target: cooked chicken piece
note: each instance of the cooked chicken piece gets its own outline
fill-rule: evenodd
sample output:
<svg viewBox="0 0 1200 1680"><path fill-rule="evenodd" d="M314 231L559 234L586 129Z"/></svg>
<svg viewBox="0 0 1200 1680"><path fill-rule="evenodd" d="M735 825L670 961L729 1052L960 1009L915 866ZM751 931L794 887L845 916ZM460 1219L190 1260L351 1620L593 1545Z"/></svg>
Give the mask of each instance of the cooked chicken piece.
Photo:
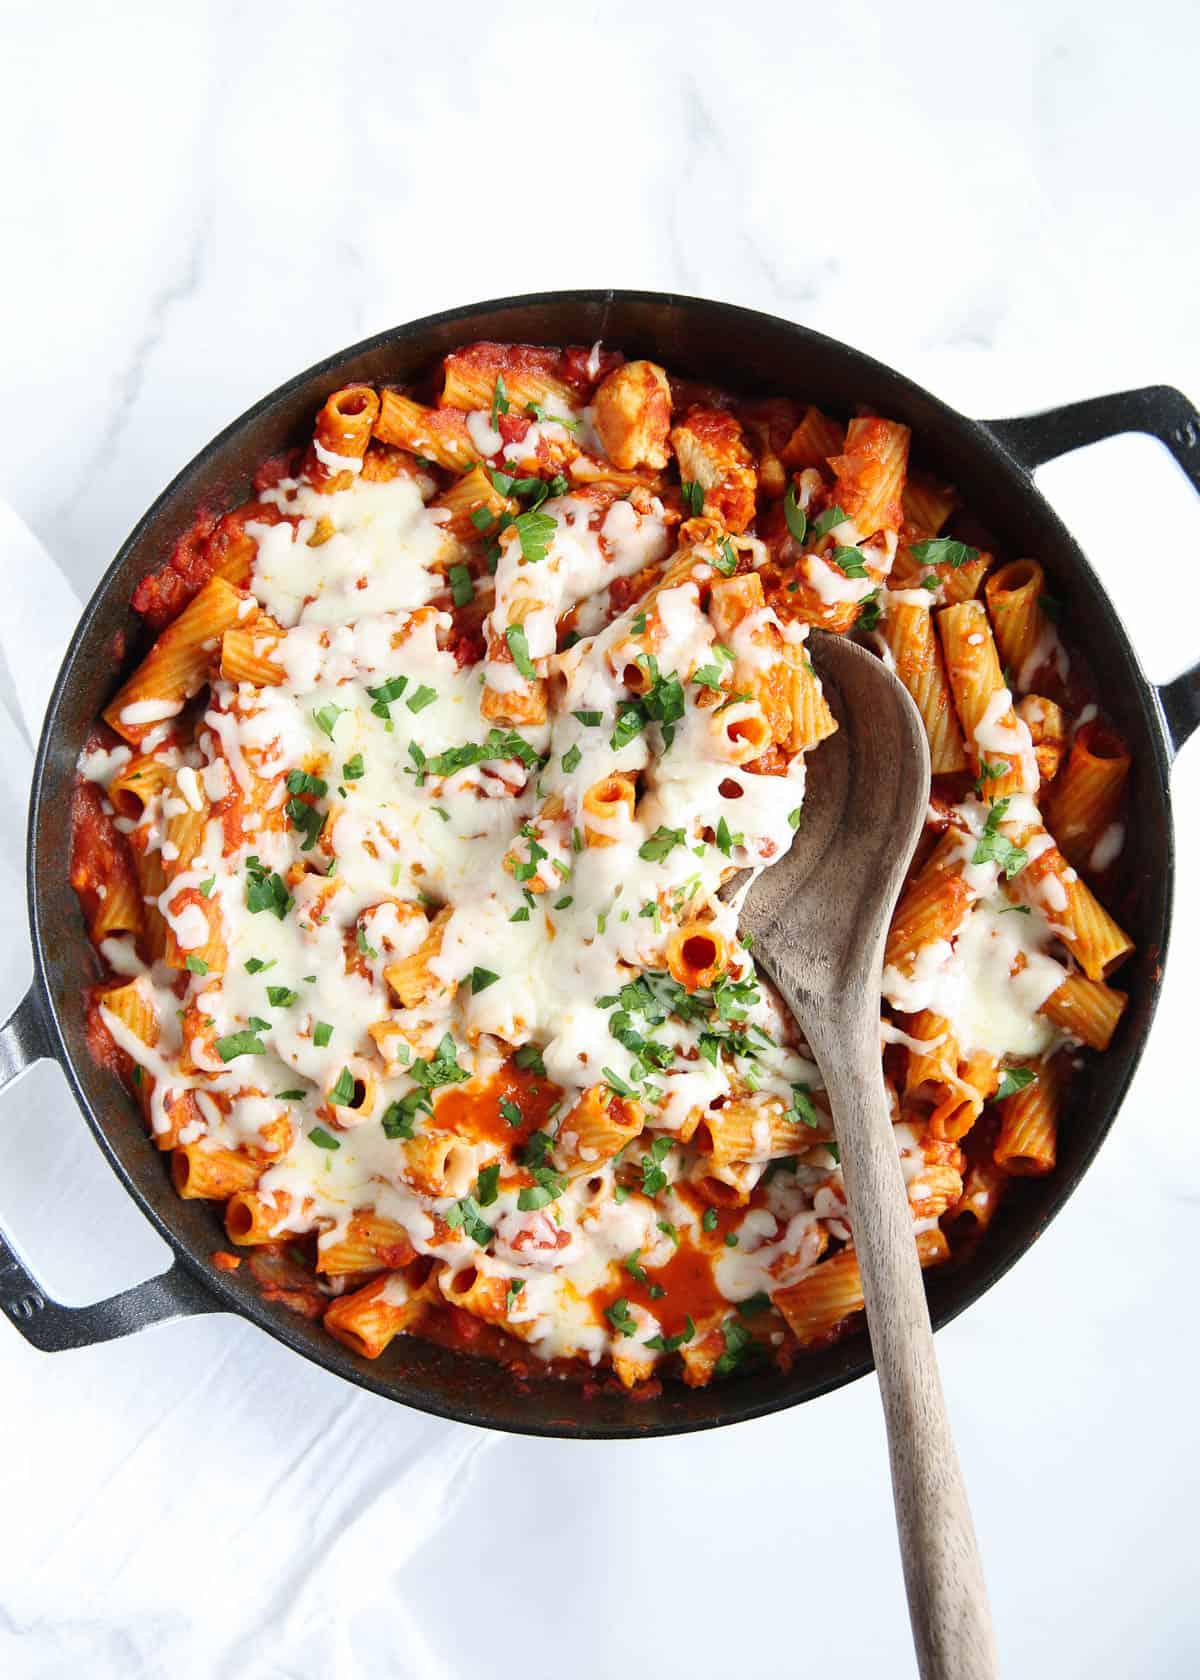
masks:
<svg viewBox="0 0 1200 1680"><path fill-rule="evenodd" d="M1016 713L1029 727L1042 784L1049 784L1057 774L1066 748L1065 732L1066 721L1060 707L1049 699L1031 694L1021 699L1016 706Z"/></svg>
<svg viewBox="0 0 1200 1680"><path fill-rule="evenodd" d="M742 427L733 415L720 410L694 407L669 435L678 460L682 482L698 484L704 492L703 511L707 517L719 519L730 532L740 533L752 522L755 512L756 474L752 456L745 443Z"/></svg>
<svg viewBox="0 0 1200 1680"><path fill-rule="evenodd" d="M670 427L671 405L669 381L663 369L650 361L632 361L624 364L607 377L598 388L593 401L593 421L609 459L618 469L629 470L644 465L660 471L668 463L667 438Z"/></svg>

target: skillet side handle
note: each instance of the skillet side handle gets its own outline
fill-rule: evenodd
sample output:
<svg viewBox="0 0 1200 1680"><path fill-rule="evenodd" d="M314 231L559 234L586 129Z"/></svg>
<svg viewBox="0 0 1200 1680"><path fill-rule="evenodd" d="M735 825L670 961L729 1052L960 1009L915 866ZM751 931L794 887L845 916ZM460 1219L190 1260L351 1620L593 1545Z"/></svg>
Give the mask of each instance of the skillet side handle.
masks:
<svg viewBox="0 0 1200 1680"><path fill-rule="evenodd" d="M1096 397L1028 416L982 422L1027 472L1067 452L1125 432L1143 432L1160 440L1170 451L1195 490L1200 494L1200 414L1182 392L1170 386L1152 386ZM1199 662L1168 683L1155 686L1172 758L1200 725L1200 666Z"/></svg>
<svg viewBox="0 0 1200 1680"><path fill-rule="evenodd" d="M69 1307L51 1298L16 1251L0 1224L0 1310L31 1344L44 1353L79 1348L119 1338L155 1324L202 1312L220 1310L214 1297L176 1261L166 1272L102 1301L83 1307ZM36 982L0 1031L0 1093L35 1063L54 1056L44 1000Z"/></svg>

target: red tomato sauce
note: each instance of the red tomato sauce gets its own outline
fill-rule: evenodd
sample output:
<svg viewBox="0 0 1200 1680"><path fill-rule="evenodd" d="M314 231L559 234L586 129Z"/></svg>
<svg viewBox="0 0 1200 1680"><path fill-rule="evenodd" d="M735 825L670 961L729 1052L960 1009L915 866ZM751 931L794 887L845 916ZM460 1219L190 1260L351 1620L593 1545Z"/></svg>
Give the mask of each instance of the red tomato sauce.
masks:
<svg viewBox="0 0 1200 1680"><path fill-rule="evenodd" d="M429 1124L435 1130L451 1131L471 1142L488 1142L509 1149L523 1144L532 1132L542 1127L562 1093L559 1086L508 1060L493 1080L481 1088L452 1087L442 1091L436 1100ZM499 1106L505 1100L516 1104L523 1116L520 1127L509 1125Z"/></svg>

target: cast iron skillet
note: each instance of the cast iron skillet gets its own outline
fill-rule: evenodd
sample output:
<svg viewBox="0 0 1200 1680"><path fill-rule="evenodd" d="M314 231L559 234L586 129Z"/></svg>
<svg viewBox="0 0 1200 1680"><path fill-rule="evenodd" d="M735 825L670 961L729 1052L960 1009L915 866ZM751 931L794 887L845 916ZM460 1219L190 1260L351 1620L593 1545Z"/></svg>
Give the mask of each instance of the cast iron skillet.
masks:
<svg viewBox="0 0 1200 1680"><path fill-rule="evenodd" d="M785 320L721 303L666 294L605 290L518 297L445 312L379 335L332 357L288 382L225 430L184 469L133 530L82 615L50 700L34 772L28 838L28 897L36 973L29 993L0 1033L0 1087L41 1057L58 1060L97 1139L130 1195L176 1252L166 1273L93 1306L73 1309L52 1300L0 1236L0 1306L17 1329L44 1351L86 1346L192 1313L239 1312L301 1354L362 1387L433 1414L512 1432L585 1438L635 1437L686 1432L754 1418L820 1395L869 1371L872 1362L865 1332L798 1360L789 1374L764 1371L695 1391L672 1383L649 1404L546 1381L523 1393L504 1370L416 1339L400 1338L378 1363L361 1360L315 1325L263 1300L248 1277L213 1270L207 1258L225 1239L215 1207L175 1196L162 1156L149 1145L138 1110L113 1077L94 1065L86 1049L81 989L99 974L68 877L67 803L77 755L97 715L119 682L112 651L123 630L136 647L136 624L127 604L138 579L165 560L199 508L222 510L243 500L257 464L310 434L313 415L329 392L351 380L401 381L457 345L480 339L555 344L605 342L746 395L793 394L843 414L864 402L914 428L914 453L951 479L1009 556L1033 554L1043 561L1054 593L1068 605L1070 635L1103 675L1106 704L1133 753L1131 817L1126 860L1133 886L1118 911L1139 949L1119 977L1132 999L1111 1053L1088 1061L1061 1136L1058 1170L1047 1179L1019 1181L975 1257L927 1279L934 1325L940 1327L973 1302L1031 1245L1070 1195L1110 1127L1142 1051L1156 1005L1168 932L1175 860L1167 775L1172 757L1200 721L1200 665L1159 689L1148 683L1115 612L1081 551L1032 482L1031 469L1069 450L1126 431L1158 436L1200 492L1200 415L1176 389L1157 387L1104 396L1024 418L995 422L966 419L897 373L846 346Z"/></svg>

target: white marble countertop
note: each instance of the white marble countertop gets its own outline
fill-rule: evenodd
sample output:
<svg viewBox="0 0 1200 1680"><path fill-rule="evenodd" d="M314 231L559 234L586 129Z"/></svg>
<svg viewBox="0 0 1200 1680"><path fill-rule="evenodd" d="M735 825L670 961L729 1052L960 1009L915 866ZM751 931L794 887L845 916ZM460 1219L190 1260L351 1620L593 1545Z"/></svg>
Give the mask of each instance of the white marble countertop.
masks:
<svg viewBox="0 0 1200 1680"><path fill-rule="evenodd" d="M4 10L3 58L0 487L84 597L154 494L216 430L284 378L337 347L405 319L477 298L558 287L622 284L723 297L801 320L889 361L967 412L996 415L1129 385L1171 381L1199 399L1197 176L1191 127L1200 15L1190 3L1014 0L1004 7L852 0L838 8L671 6L413 6L68 4ZM508 1440L410 1415L306 1365L246 1325L216 1315L82 1353L40 1357L0 1320L0 1415L6 1448L0 1563L0 1671L15 1677L444 1679L519 1660L524 1672L764 1677L793 1671L893 1677L913 1673L874 1381L755 1425L649 1446ZM984 1554L1006 1674L1025 1680L1200 1673L1193 1502L1200 1490L1196 1448L1195 1258L1200 1200L1189 957L1200 933L1200 883L1182 872L1173 956L1150 1049L1110 1141L1062 1216L1015 1270L938 1341ZM165 1252L102 1166L56 1070L40 1068L0 1103L0 1212L51 1288L78 1303L160 1270ZM1193 659L1200 511L1168 457L1140 438L1109 443L1048 468L1039 479L1102 571L1154 678ZM30 972L18 886L19 822L9 819L0 864L0 1007L15 1003ZM1185 754L1174 779L1181 859L1200 846L1200 745ZM0 622L23 587L0 552ZM25 748L0 734L10 773Z"/></svg>

